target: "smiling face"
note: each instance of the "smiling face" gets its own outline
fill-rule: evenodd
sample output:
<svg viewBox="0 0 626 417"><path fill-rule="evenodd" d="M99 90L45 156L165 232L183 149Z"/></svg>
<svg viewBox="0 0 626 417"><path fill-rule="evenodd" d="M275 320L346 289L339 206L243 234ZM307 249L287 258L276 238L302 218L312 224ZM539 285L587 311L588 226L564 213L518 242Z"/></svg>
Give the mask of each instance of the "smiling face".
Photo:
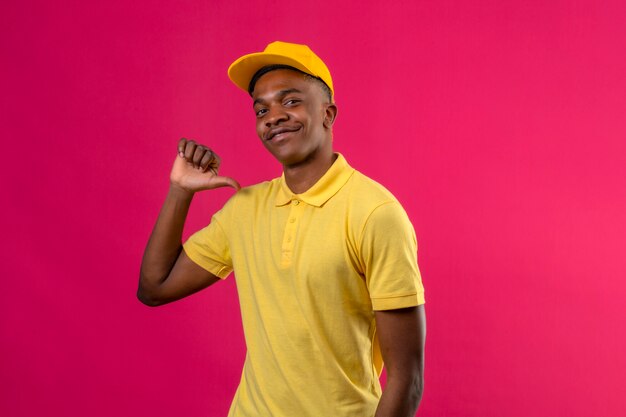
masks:
<svg viewBox="0 0 626 417"><path fill-rule="evenodd" d="M287 167L292 167L332 156L332 126L336 113L336 107L328 99L318 82L296 71L285 69L278 69L264 74L258 80L251 95L254 101L257 133L266 148L280 163Z"/></svg>

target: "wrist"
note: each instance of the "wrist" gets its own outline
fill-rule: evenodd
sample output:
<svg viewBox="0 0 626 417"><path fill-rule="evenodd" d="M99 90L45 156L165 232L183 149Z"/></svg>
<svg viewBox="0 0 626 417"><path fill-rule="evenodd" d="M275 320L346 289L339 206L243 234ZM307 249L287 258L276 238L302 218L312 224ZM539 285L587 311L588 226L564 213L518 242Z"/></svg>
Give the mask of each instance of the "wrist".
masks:
<svg viewBox="0 0 626 417"><path fill-rule="evenodd" d="M170 195L179 199L187 200L191 200L193 197L195 193L192 191L186 189L181 186L174 183L170 183L169 192Z"/></svg>

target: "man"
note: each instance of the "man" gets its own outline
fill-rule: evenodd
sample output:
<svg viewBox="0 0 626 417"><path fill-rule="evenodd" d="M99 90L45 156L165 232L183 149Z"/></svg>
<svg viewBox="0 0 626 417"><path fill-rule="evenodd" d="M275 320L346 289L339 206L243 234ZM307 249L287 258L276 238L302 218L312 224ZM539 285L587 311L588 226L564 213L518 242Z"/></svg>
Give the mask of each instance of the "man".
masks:
<svg viewBox="0 0 626 417"><path fill-rule="evenodd" d="M230 417L264 416L285 417L414 416L422 395L425 327L423 289L417 264L415 234L404 210L387 190L350 167L343 156L332 152L332 127L337 114L331 75L323 61L305 46L274 41L263 52L247 55L232 63L228 75L237 86L249 92L253 100L257 132L266 149L284 166L281 178L241 189L235 179L219 176L220 160L210 148L182 138L170 177L171 187L145 251L141 269L138 298L151 307L176 300L209 286L235 272L248 351L240 383L229 413ZM230 185L238 190L207 226L181 245L183 226L194 192ZM387 385L382 395L378 379L383 359L387 367Z"/></svg>

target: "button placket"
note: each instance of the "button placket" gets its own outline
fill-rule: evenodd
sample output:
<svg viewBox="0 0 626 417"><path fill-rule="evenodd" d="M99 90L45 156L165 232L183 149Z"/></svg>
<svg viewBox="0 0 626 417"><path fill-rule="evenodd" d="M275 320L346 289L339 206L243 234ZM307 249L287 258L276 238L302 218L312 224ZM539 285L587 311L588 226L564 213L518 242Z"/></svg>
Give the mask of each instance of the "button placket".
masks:
<svg viewBox="0 0 626 417"><path fill-rule="evenodd" d="M284 267L291 265L292 256L298 224L297 221L301 213L304 206L299 200L295 199L291 203L291 208L285 229L282 245L281 263Z"/></svg>

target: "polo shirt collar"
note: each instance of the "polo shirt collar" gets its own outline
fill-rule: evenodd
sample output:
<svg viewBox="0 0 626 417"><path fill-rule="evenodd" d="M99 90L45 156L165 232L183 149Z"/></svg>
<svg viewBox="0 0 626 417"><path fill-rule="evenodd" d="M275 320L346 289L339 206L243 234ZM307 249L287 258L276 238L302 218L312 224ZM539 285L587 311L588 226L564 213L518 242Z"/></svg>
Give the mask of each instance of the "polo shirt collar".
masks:
<svg viewBox="0 0 626 417"><path fill-rule="evenodd" d="M337 153L337 158L333 164L323 176L309 189L305 192L300 194L293 193L287 186L283 173L279 181L280 185L276 197L276 206L282 206L288 204L295 199L300 200L308 204L316 207L320 207L324 204L343 187L355 170L349 166L343 155Z"/></svg>

